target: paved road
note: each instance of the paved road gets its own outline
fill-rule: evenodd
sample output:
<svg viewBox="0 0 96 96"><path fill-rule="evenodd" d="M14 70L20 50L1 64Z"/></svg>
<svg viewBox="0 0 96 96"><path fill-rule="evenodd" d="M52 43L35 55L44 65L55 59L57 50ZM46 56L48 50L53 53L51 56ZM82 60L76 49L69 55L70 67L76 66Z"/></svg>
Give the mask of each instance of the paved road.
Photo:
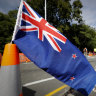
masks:
<svg viewBox="0 0 96 96"><path fill-rule="evenodd" d="M73 95L68 93L70 93L74 90L67 91L71 88L68 86L67 86L63 83L57 80L53 77L42 70L40 69L35 65L31 62L32 63L24 63L20 65L21 67L21 79L23 87L23 96L65 96L64 94L67 93L70 95L65 95L68 96L82 96L81 94L79 95ZM87 58L94 68L96 68L96 56L94 57L87 57ZM92 91L92 93L88 96L96 96L96 93ZM76 92L73 93L76 94Z"/></svg>

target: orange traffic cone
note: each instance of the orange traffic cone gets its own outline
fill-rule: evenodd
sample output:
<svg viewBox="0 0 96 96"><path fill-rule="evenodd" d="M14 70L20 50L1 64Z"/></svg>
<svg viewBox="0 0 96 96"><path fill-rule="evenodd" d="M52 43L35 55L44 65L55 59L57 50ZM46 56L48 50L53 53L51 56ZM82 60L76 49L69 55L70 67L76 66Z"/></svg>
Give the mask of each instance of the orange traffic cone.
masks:
<svg viewBox="0 0 96 96"><path fill-rule="evenodd" d="M16 46L16 44L6 44L5 47L1 63L0 78L0 96L23 96L22 93L22 91L20 79L20 70L19 55L18 50Z"/></svg>

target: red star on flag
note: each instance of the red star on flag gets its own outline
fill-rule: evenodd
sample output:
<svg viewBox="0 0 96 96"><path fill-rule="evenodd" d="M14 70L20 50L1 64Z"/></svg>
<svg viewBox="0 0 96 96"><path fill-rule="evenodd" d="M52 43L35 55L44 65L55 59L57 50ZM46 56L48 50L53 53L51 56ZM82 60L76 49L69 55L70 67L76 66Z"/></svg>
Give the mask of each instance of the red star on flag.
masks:
<svg viewBox="0 0 96 96"><path fill-rule="evenodd" d="M69 78L71 79L69 80L73 81L75 79L74 76Z"/></svg>
<svg viewBox="0 0 96 96"><path fill-rule="evenodd" d="M76 59L75 58L77 57L76 54L72 54L72 58Z"/></svg>

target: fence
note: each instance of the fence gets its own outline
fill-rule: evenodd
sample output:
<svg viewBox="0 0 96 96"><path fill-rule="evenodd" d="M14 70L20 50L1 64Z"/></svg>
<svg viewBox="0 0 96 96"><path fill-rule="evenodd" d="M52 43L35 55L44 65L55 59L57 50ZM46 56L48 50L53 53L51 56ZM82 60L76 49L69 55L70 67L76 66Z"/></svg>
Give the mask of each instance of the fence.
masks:
<svg viewBox="0 0 96 96"><path fill-rule="evenodd" d="M19 53L20 64L21 63L26 62L30 62L30 61L23 53Z"/></svg>

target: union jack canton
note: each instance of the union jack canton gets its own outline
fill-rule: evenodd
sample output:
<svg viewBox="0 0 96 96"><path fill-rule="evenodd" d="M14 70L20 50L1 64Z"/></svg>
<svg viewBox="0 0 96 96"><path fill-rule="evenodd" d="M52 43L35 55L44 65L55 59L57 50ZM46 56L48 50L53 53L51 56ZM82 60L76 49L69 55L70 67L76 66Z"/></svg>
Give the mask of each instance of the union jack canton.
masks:
<svg viewBox="0 0 96 96"><path fill-rule="evenodd" d="M38 31L38 38L43 41L44 39L44 35L53 48L55 50L59 52L61 52L61 48L60 47L56 41L55 39L56 39L65 44L67 39L65 39L67 38L63 36L56 28L52 26L44 19L37 13L25 2L23 2L23 9L22 16L22 20L27 23L27 27L26 25L21 26L20 30L28 32L37 31Z"/></svg>

